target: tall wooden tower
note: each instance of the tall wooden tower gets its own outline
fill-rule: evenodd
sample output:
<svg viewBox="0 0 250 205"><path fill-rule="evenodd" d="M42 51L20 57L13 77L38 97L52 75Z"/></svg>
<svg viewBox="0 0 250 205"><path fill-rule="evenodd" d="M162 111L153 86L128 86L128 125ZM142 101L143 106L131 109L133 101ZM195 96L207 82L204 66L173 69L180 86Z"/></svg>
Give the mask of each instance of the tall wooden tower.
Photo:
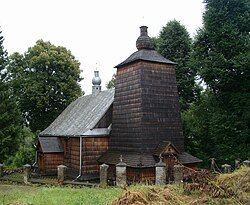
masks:
<svg viewBox="0 0 250 205"><path fill-rule="evenodd" d="M146 26L140 27L140 35L135 43L138 50L121 63L116 66L117 72L113 110L112 129L109 148L107 152L98 160L111 165L119 162L119 158L122 154L123 161L127 164L129 178L136 178L140 180L143 178L149 178L154 176L154 168L155 164L159 159L159 155L164 154L167 148L176 159L184 153L184 138L182 133L178 95L175 72L175 63L165 58L155 51L151 40L148 35ZM191 159L190 163L195 163Z"/></svg>

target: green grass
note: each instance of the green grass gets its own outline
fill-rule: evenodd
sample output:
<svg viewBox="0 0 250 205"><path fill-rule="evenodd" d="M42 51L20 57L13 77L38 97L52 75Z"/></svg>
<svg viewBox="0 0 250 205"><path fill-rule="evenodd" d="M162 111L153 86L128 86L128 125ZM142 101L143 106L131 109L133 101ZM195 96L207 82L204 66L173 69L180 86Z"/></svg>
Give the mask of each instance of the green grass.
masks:
<svg viewBox="0 0 250 205"><path fill-rule="evenodd" d="M10 185L0 185L0 205L10 204L15 202L31 204L38 205L65 205L69 204L72 205L92 205L107 204L112 201L122 193L122 189L116 188L85 188L55 187L30 186Z"/></svg>

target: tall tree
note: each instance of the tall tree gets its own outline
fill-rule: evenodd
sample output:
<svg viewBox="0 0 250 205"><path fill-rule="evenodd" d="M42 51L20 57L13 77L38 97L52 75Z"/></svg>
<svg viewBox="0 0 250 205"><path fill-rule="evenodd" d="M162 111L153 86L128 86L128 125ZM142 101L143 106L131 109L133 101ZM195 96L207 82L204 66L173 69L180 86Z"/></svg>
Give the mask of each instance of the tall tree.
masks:
<svg viewBox="0 0 250 205"><path fill-rule="evenodd" d="M238 157L246 157L250 155L249 147L250 141L249 123L250 121L250 43L250 18L249 11L250 5L248 0L205 0L206 8L203 18L204 27L198 32L194 42L194 51L192 57L194 65L198 70L199 75L202 77L208 87L207 89L210 94L204 98L201 104L194 108L192 114L189 113L189 122L191 122L190 118L199 123L194 123L196 126L195 130L191 128L189 133L187 133L188 137L196 136L197 147L204 150L208 156L212 157L232 159ZM204 130L198 134L196 130ZM202 148L203 144L207 146ZM203 122L199 121L204 118Z"/></svg>
<svg viewBox="0 0 250 205"><path fill-rule="evenodd" d="M42 130L48 126L70 103L82 94L78 82L81 80L80 75L79 63L71 53L70 51L63 47L53 45L49 42L45 42L42 40L38 40L34 46L28 49L29 50L22 55L15 53L10 58L10 64L8 68L10 74L9 78L12 83L14 91L18 96L21 110L25 120L29 125L32 131Z"/></svg>
<svg viewBox="0 0 250 205"><path fill-rule="evenodd" d="M2 31L0 31L0 162L4 162L9 156L15 153L19 143L20 138L20 134L22 127L21 115L17 107L16 101L8 84L6 80L7 71L6 67L8 63L7 51L4 49L3 44L4 39L2 35L1 36Z"/></svg>
<svg viewBox="0 0 250 205"><path fill-rule="evenodd" d="M180 102L182 110L186 110L189 106L191 102L195 101L199 90L195 83L195 79L196 73L193 69L191 69L189 65L191 49L192 41L184 25L180 24L181 23L175 20L171 20L173 21L168 22L165 27L163 27L158 38L153 38L153 41L159 53L165 57L177 63L176 68L176 76L179 94L180 98Z"/></svg>

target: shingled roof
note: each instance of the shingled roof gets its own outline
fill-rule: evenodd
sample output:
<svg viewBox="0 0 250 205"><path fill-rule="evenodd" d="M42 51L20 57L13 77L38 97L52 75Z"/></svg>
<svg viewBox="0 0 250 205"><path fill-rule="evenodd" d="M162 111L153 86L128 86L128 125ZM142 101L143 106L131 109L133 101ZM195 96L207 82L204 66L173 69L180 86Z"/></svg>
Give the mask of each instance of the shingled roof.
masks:
<svg viewBox="0 0 250 205"><path fill-rule="evenodd" d="M94 95L88 95L80 97L76 100L71 103L46 129L39 134L39 136L65 136L70 137L84 136L84 132L85 133L94 128L107 111L113 102L114 98L114 89L110 89L105 91L100 92Z"/></svg>
<svg viewBox="0 0 250 205"><path fill-rule="evenodd" d="M107 152L98 159L98 162L101 163L107 163L113 165L115 165L120 162L120 156L122 156L123 162L125 162L126 163L128 167L142 167L146 168L147 167L151 167L155 166L155 160L152 154L150 153L129 152L112 151L108 151L110 152Z"/></svg>
<svg viewBox="0 0 250 205"><path fill-rule="evenodd" d="M178 159L181 163L182 164L186 165L185 164L197 163L201 163L202 161L202 160L194 156L193 156L190 154L186 152L182 152L182 153L178 155Z"/></svg>
<svg viewBox="0 0 250 205"><path fill-rule="evenodd" d="M143 49L135 52L131 55L124 61L116 66L115 67L115 68L119 68L125 65L141 60L155 62L167 64L177 64L165 58L154 50L151 50Z"/></svg>
<svg viewBox="0 0 250 205"><path fill-rule="evenodd" d="M63 152L63 150L61 142L58 138L59 137L39 137L38 140L41 146L41 151L44 153L59 153Z"/></svg>
<svg viewBox="0 0 250 205"><path fill-rule="evenodd" d="M116 66L114 67L117 68L121 67L123 66L140 60L147 61L156 62L166 64L177 64L167 59L154 50L154 46L152 40L148 35L147 28L149 27L145 26L141 26L140 29L140 35L137 40L136 42L136 46L138 50L131 55L124 61Z"/></svg>

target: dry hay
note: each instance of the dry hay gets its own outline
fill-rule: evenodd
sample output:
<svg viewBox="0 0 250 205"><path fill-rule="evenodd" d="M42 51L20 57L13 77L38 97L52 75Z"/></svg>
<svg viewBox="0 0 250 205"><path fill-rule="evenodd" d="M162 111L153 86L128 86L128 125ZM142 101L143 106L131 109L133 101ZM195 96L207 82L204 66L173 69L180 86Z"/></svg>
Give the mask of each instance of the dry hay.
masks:
<svg viewBox="0 0 250 205"><path fill-rule="evenodd" d="M189 197L184 195L180 192L176 190L171 189L166 186L167 187L149 187L145 189L139 189L135 191L128 190L119 198L112 202L112 205L164 205L168 205L166 204L175 205L186 204L185 200L186 201L190 201Z"/></svg>
<svg viewBox="0 0 250 205"><path fill-rule="evenodd" d="M223 174L219 175L214 179L210 181L205 181L198 183L189 183L185 184L183 188L180 186L173 185L169 185L164 187L150 186L141 186L129 187L121 197L112 202L112 205L154 205L158 204L171 205L180 205L184 204L193 205L199 205L211 203L216 204L249 204L250 200L250 168L244 167L230 174Z"/></svg>
<svg viewBox="0 0 250 205"><path fill-rule="evenodd" d="M232 196L234 197L242 203L249 203L250 201L250 168L245 166L242 166L241 168L229 174L222 174L217 177L214 183L217 186L224 190Z"/></svg>

